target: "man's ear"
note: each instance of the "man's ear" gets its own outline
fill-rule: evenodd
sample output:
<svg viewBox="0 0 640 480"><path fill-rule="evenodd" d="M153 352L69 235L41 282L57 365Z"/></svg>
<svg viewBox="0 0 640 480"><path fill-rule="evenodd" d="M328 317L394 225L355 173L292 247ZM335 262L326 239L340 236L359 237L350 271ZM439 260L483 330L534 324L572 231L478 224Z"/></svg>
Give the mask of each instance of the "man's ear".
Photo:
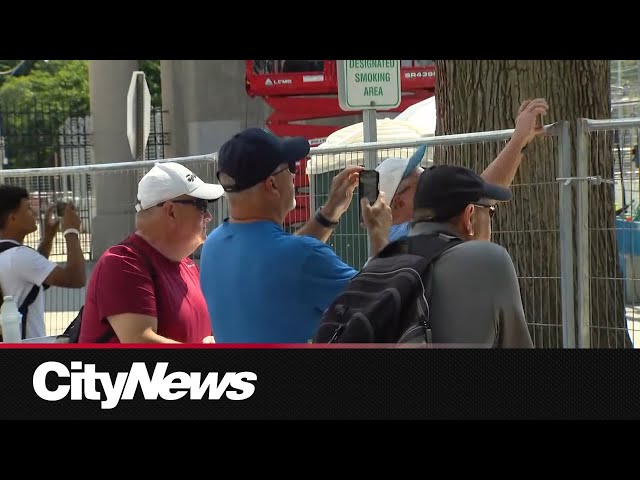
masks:
<svg viewBox="0 0 640 480"><path fill-rule="evenodd" d="M165 202L163 206L161 207L164 209L164 213L170 217L171 219L175 219L175 205L171 202Z"/></svg>
<svg viewBox="0 0 640 480"><path fill-rule="evenodd" d="M475 206L471 204L468 204L464 211L463 219L464 223L464 227L467 231L470 236L474 235L473 217L473 213L475 210Z"/></svg>
<svg viewBox="0 0 640 480"><path fill-rule="evenodd" d="M264 187L265 192L267 192L273 194L274 192L278 192L278 189L276 184L275 179L273 176L269 176L264 182L263 189Z"/></svg>

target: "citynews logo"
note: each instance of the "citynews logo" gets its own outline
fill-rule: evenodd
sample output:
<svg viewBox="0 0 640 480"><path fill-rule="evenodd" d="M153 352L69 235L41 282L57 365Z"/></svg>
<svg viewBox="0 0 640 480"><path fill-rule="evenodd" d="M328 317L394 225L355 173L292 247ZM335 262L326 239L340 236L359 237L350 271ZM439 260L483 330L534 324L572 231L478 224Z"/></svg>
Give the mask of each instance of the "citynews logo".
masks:
<svg viewBox="0 0 640 480"><path fill-rule="evenodd" d="M52 402L61 400L70 395L71 400L100 400L101 409L114 409L121 400L132 400L139 386L145 400L156 400L160 398L167 401L177 400L188 395L190 400L202 400L208 392L208 400L218 400L224 395L230 400L245 400L252 396L255 391L255 385L251 383L257 381L257 375L253 372L225 372L221 378L219 372L210 372L202 379L202 372L173 372L167 375L168 362L157 362L151 376L144 362L134 362L128 372L118 372L113 382L110 372L96 372L95 364L83 364L79 361L72 361L70 368L60 362L48 361L37 367L33 375L33 387L35 392L41 399ZM55 374L58 378L47 385L46 379L49 374ZM98 382L102 387L102 393L95 389Z"/></svg>

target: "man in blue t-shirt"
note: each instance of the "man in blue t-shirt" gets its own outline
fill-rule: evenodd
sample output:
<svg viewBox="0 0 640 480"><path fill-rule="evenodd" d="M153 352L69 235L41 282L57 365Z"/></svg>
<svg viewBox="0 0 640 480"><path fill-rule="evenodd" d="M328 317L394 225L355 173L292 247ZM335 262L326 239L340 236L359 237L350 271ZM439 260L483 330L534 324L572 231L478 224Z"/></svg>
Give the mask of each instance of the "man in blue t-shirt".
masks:
<svg viewBox="0 0 640 480"><path fill-rule="evenodd" d="M261 129L251 128L233 136L218 151L218 179L226 192L230 216L207 237L201 255L201 286L207 302L216 342L233 343L304 343L312 338L324 311L357 272L341 260L325 242L350 204L362 167L348 167L333 178L327 201L309 222L293 235L283 231L282 225L286 216L295 206L294 174L296 161L307 156L310 150L309 142L302 137L281 139ZM362 216L369 235L372 256L388 243L388 234L391 223L391 211L382 194L371 207L365 200L361 206Z"/></svg>

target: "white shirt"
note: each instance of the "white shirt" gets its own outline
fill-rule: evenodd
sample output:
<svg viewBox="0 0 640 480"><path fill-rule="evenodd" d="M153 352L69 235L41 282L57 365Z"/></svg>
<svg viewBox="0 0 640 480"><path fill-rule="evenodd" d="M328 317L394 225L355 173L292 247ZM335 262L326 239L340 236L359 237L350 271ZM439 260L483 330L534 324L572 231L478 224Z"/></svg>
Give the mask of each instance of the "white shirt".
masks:
<svg viewBox="0 0 640 480"><path fill-rule="evenodd" d="M19 308L34 285L40 286L57 265L29 247L19 246L0 253L0 287L4 296L11 295ZM26 338L42 337L46 335L44 316L44 294L42 288L35 300L28 308ZM12 240L4 240L0 241L8 241L20 245L19 243Z"/></svg>

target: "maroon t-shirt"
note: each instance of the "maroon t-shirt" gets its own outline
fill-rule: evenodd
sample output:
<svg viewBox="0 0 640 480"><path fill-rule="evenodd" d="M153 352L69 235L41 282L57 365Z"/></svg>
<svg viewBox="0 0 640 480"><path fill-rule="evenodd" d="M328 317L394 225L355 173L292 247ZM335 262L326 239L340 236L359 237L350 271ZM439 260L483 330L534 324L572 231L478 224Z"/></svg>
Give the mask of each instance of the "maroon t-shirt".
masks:
<svg viewBox="0 0 640 480"><path fill-rule="evenodd" d="M191 343L201 343L204 337L211 335L211 325L206 302L201 291L198 266L189 258L176 262L162 255L138 235L132 234L123 243L134 243L135 246L117 245L110 247L100 258L94 268L88 285L82 319L79 342L86 343L95 342L112 329L105 317L125 313L133 313L147 315L157 318L157 334L180 342ZM118 343L118 339L114 334L109 341ZM153 267L155 274L152 279L149 264Z"/></svg>

